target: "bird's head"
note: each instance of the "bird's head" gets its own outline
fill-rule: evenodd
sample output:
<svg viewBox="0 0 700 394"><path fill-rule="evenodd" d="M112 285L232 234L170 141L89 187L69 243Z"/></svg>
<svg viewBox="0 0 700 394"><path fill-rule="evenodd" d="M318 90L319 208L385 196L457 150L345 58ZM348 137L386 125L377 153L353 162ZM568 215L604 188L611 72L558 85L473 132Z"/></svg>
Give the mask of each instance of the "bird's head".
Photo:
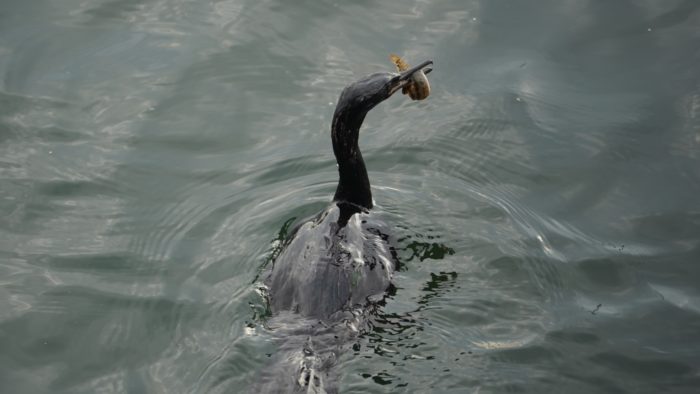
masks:
<svg viewBox="0 0 700 394"><path fill-rule="evenodd" d="M376 105L389 98L392 94L401 89L410 82L413 74L418 71L423 70L426 74L433 70L426 67L434 63L432 60L427 60L418 65L400 73L381 72L373 74L351 84L346 87L341 94L336 109L336 113L341 112L349 112L363 115L370 111Z"/></svg>

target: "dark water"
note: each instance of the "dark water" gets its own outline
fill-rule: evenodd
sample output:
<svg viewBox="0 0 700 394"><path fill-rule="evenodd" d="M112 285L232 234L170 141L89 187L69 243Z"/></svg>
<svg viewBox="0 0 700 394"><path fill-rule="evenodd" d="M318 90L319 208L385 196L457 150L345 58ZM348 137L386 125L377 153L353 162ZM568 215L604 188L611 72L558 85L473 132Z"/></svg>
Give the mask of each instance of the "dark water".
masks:
<svg viewBox="0 0 700 394"><path fill-rule="evenodd" d="M63 2L4 0L0 6L0 393L236 393L254 384L276 350L273 334L260 323L264 303L254 283L284 224L326 208L337 179L328 130L335 101L343 86L366 73L391 69L387 54L398 51L411 62L434 58L433 93L427 101L413 102L398 94L368 115L360 140L377 204L372 214L394 227L404 268L395 277L397 289L372 323L338 361L340 392L695 392L700 385L700 37L699 1L409 1L403 2L112 0Z"/></svg>

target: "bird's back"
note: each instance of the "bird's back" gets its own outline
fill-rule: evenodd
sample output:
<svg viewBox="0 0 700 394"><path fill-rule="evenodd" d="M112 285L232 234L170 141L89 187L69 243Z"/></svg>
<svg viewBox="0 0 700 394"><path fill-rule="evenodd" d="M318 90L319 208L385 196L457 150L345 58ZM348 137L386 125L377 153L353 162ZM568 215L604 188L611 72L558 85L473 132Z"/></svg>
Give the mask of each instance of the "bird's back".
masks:
<svg viewBox="0 0 700 394"><path fill-rule="evenodd" d="M333 203L329 208L312 220L301 225L277 257L267 280L270 306L273 313L281 311L292 311L304 316L331 320L337 312L367 305L373 297L382 296L390 284L391 276L395 267L394 259L386 238L379 230L367 224L369 213L358 212L350 216L345 225L341 219L341 209Z"/></svg>

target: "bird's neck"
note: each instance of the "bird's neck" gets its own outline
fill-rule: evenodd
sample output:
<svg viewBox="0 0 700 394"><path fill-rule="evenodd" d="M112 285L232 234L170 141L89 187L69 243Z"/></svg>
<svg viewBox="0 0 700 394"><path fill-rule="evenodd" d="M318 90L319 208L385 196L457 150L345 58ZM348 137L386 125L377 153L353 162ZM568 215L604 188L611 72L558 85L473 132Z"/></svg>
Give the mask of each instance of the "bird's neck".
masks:
<svg viewBox="0 0 700 394"><path fill-rule="evenodd" d="M333 201L351 203L367 209L372 209L372 198L368 174L358 145L359 131L366 114L350 114L336 111L333 118L331 134L334 152L338 166L339 174L339 181Z"/></svg>

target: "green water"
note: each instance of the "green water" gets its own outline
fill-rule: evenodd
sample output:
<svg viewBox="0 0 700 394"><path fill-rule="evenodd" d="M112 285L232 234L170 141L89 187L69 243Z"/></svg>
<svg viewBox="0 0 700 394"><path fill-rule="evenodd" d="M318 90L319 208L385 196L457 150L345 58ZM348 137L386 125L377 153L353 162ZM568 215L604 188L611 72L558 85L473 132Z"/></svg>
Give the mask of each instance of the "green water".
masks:
<svg viewBox="0 0 700 394"><path fill-rule="evenodd" d="M387 54L398 51L411 63L433 58L432 96L418 103L397 95L370 112L359 139L377 201L373 214L394 229L404 269L395 275L396 292L337 363L339 392L570 393L695 392L700 385L700 5L697 1L406 1L400 2L115 0L3 1L0 7L0 393L237 393L253 386L277 349L259 317L264 304L254 282L286 221L311 215L326 207L338 181L329 132L334 105L343 86L368 73L392 69Z"/></svg>

